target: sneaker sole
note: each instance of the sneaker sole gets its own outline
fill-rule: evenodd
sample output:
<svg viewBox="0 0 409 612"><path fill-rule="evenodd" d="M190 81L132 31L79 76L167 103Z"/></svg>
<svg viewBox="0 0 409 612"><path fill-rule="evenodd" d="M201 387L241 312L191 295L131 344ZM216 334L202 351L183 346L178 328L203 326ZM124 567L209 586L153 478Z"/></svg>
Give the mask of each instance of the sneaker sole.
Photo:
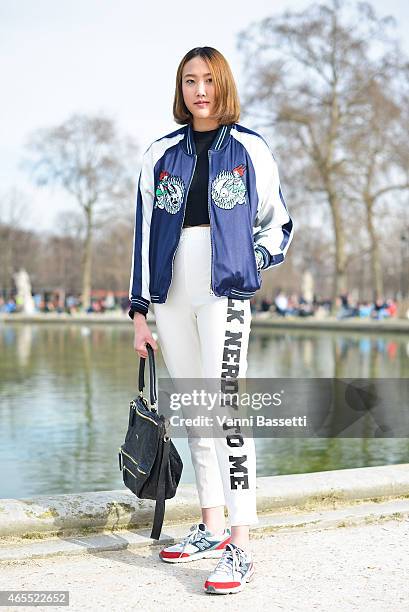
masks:
<svg viewBox="0 0 409 612"><path fill-rule="evenodd" d="M183 563L193 561L198 559L207 558L220 558L224 552L224 548L220 549L216 549L208 551L204 551L190 555L191 556L184 557L164 558L159 553L159 558L163 561L169 563Z"/></svg>
<svg viewBox="0 0 409 612"><path fill-rule="evenodd" d="M255 572L254 567L252 572L244 578L242 582L239 586L225 589L219 588L212 585L205 587L205 592L211 594L233 594L239 592L244 588L245 584L251 581L253 577Z"/></svg>

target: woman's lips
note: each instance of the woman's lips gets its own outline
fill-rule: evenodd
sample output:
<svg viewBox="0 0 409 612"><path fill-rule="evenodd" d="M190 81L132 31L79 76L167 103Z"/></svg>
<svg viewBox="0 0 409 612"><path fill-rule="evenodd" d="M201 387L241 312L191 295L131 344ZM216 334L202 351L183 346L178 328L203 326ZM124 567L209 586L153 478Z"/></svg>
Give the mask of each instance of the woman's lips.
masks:
<svg viewBox="0 0 409 612"><path fill-rule="evenodd" d="M198 102L194 104L198 106L200 107L203 107L208 104L210 103L208 102Z"/></svg>

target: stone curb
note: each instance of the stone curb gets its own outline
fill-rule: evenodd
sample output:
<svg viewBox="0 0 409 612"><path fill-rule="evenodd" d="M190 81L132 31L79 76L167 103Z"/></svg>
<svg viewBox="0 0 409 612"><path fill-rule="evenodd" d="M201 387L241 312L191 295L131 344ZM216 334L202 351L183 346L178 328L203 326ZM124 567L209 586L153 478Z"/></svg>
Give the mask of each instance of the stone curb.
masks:
<svg viewBox="0 0 409 612"><path fill-rule="evenodd" d="M150 527L152 521L154 502L150 500L139 500L125 488L120 490L35 497L31 499L0 499L0 538L16 536L26 538L44 537L72 533L91 533L95 531ZM257 507L260 514L292 508L299 510L306 507L310 509L330 503L343 503L355 500L378 500L389 497L409 497L409 463L388 466L370 467L267 477L258 477L257 482ZM176 497L166 502L166 525L198 520L200 509L195 485L180 485Z"/></svg>
<svg viewBox="0 0 409 612"><path fill-rule="evenodd" d="M67 535L48 537L38 540L28 540L16 538L8 538L0 542L0 564L5 563L60 556L66 557L110 551L130 550L138 548L160 549L162 546L178 540L186 535L189 523L185 523L178 525L165 525L159 540L151 540L149 529L105 531L89 535ZM340 528L349 528L365 524L376 523L380 529L388 529L382 524L391 520L402 521L409 521L409 499L394 499L382 502L359 503L339 508L323 509L319 507L309 512L294 511L260 515L258 524L250 529L251 540L256 540L280 532L292 532L296 529L306 531Z"/></svg>
<svg viewBox="0 0 409 612"><path fill-rule="evenodd" d="M286 329L311 329L330 331L353 331L377 333L394 333L398 332L409 333L409 320L405 318L396 318L388 320L370 320L357 318L345 319L338 319L331 317L321 319L305 318L280 318L268 315L266 316L262 314L253 314L252 321L252 327ZM102 323L107 324L121 324L130 326L131 321L127 314L118 313L114 314L84 314L69 315L65 313L57 314L53 313L26 315L20 313L14 314L8 314L0 313L0 322L7 323L17 322L22 323L69 323L85 325ZM153 314L149 311L147 320L155 326L155 319Z"/></svg>

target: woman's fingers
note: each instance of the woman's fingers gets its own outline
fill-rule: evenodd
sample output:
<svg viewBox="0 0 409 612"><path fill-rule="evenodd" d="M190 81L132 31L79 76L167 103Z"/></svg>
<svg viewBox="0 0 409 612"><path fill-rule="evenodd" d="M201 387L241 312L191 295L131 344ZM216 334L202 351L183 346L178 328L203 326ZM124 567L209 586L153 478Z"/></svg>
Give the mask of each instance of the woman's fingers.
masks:
<svg viewBox="0 0 409 612"><path fill-rule="evenodd" d="M141 341L137 339L135 339L134 345L134 349L138 354L141 357L147 358L147 351L145 343L145 341Z"/></svg>
<svg viewBox="0 0 409 612"><path fill-rule="evenodd" d="M155 351L157 350L157 346L155 341L148 338L146 338L141 344L140 342L135 345L135 351L138 352L139 356L146 358L148 357L148 354L146 346L147 343L151 345L153 350Z"/></svg>
<svg viewBox="0 0 409 612"><path fill-rule="evenodd" d="M149 333L149 336L146 341L151 345L155 352L158 348L157 343L156 344L156 339L157 335L153 333Z"/></svg>
<svg viewBox="0 0 409 612"><path fill-rule="evenodd" d="M148 341L150 345L151 345L155 352L158 348L157 344L153 338L152 339Z"/></svg>
<svg viewBox="0 0 409 612"><path fill-rule="evenodd" d="M148 329L148 332L140 338L137 334L135 335L134 348L135 352L137 352L139 356L144 358L148 358L148 354L146 346L147 342L151 346L154 351L157 351L158 346L154 337Z"/></svg>

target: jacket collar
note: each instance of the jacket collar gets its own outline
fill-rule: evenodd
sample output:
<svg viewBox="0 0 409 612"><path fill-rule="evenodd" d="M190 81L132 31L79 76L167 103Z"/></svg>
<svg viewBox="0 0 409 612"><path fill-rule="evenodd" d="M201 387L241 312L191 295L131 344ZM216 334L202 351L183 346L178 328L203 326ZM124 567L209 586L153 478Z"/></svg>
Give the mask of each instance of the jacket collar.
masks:
<svg viewBox="0 0 409 612"><path fill-rule="evenodd" d="M234 124L227 125L221 125L218 130L214 139L210 147L211 150L219 150L223 148L227 143L230 137L230 131ZM193 129L191 124L187 124L184 129L185 130L185 134L184 138L180 141L183 149L187 154L192 155L196 155L196 149L194 141L193 133Z"/></svg>

